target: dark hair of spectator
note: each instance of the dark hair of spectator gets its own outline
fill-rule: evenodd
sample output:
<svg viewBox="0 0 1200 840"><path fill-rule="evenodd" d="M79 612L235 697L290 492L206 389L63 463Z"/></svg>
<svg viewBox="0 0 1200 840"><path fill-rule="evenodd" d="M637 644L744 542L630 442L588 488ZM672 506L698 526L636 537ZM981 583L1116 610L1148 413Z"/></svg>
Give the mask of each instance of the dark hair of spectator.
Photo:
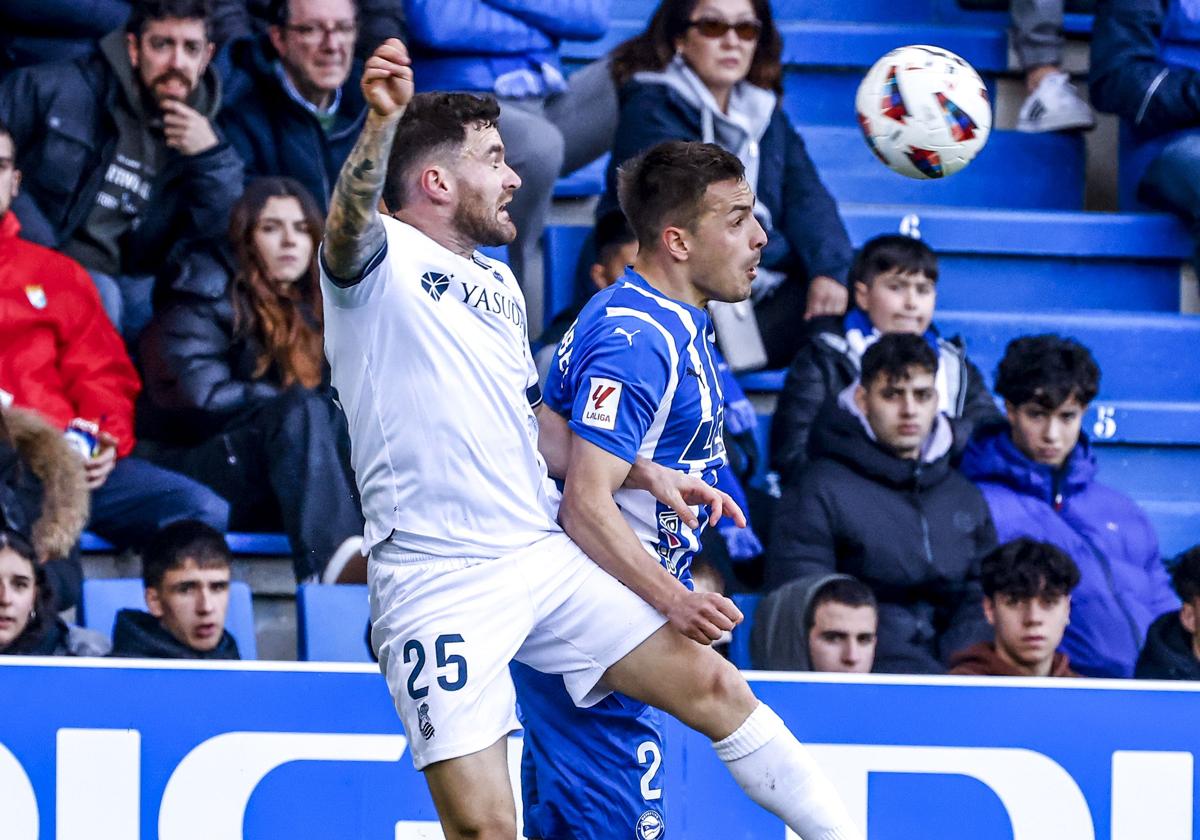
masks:
<svg viewBox="0 0 1200 840"><path fill-rule="evenodd" d="M657 241L664 227L669 225L692 229L703 212L706 192L710 184L744 179L744 166L736 156L716 145L690 141L666 141L655 146L621 165L618 172L618 196L621 209L642 246L657 247Z"/></svg>
<svg viewBox="0 0 1200 840"><path fill-rule="evenodd" d="M286 26L290 19L290 0L271 0L266 19L271 23L278 26ZM351 0L351 4L354 9L356 18L358 17L359 11L359 0Z"/></svg>
<svg viewBox="0 0 1200 840"><path fill-rule="evenodd" d="M287 177L269 177L252 180L232 210L229 235L237 263L237 270L231 287L234 309L234 331L237 336L255 335L262 347L253 374L258 379L274 367L284 387L299 384L311 389L322 382L324 357L322 331L322 309L316 252L323 232L323 220L314 199L299 182ZM254 236L262 211L270 198L292 198L298 201L313 243L313 249L306 275L295 283L275 283L267 274L266 266L255 245Z"/></svg>
<svg viewBox="0 0 1200 840"><path fill-rule="evenodd" d="M878 611L877 599L871 589L864 583L854 578L846 577L838 577L822 585L813 595L805 619L805 629L806 635L814 626L817 609L827 603L836 603L853 608L868 607Z"/></svg>
<svg viewBox="0 0 1200 840"><path fill-rule="evenodd" d="M890 333L882 336L866 350L862 357L860 382L868 389L882 374L888 383L903 382L909 378L911 369L915 367L935 375L939 364L937 354L923 337L907 333Z"/></svg>
<svg viewBox="0 0 1200 840"><path fill-rule="evenodd" d="M169 19L193 20L198 19L205 22L206 33L211 26L212 4L211 0L135 0L130 16L126 24L126 32L141 36L147 22Z"/></svg>
<svg viewBox="0 0 1200 840"><path fill-rule="evenodd" d="M1078 342L1055 335L1037 335L1018 338L1009 343L997 371L995 392L1014 406L1034 403L1048 410L1056 409L1073 396L1084 407L1095 398L1099 389L1100 371L1090 351Z"/></svg>
<svg viewBox="0 0 1200 840"><path fill-rule="evenodd" d="M1189 603L1200 597L1200 544L1184 552L1178 557L1177 562L1172 572L1172 585L1182 602Z"/></svg>
<svg viewBox="0 0 1200 840"><path fill-rule="evenodd" d="M676 54L676 42L686 34L699 0L662 0L644 31L617 46L611 53L611 72L618 89L628 82L636 73L644 71L662 71ZM782 94L782 39L774 22L769 0L751 0L755 15L762 25L757 47L745 80L758 87Z"/></svg>
<svg viewBox="0 0 1200 840"><path fill-rule="evenodd" d="M158 588L167 572L182 567L189 559L201 568L228 567L232 564L232 555L222 534L207 524L192 520L184 520L169 524L158 531L146 544L142 556L144 586L148 588Z"/></svg>
<svg viewBox="0 0 1200 840"><path fill-rule="evenodd" d="M938 281L938 260L931 248L919 239L897 234L888 234L873 238L864 244L857 254L850 270L849 278L850 286L860 282L868 286L881 274L897 272L903 275L923 275L933 282Z"/></svg>
<svg viewBox="0 0 1200 840"><path fill-rule="evenodd" d="M615 251L637 239L622 212L610 212L600 218L595 227L594 236L594 244L597 262L605 263Z"/></svg>
<svg viewBox="0 0 1200 840"><path fill-rule="evenodd" d="M54 626L57 620L54 592L43 568L36 560L35 551L30 542L20 533L9 530L0 530L0 550L7 548L12 550L28 563L34 578L35 593L34 614L20 635L1 651L5 654L23 654L37 649L42 639Z"/></svg>
<svg viewBox="0 0 1200 840"><path fill-rule="evenodd" d="M470 94L433 92L417 94L409 104L398 124L388 164L388 170L382 195L388 210L393 213L405 205L407 194L407 181L415 164L423 161L433 153L460 149L466 138L468 127L487 128L496 124L500 111L496 100L490 96L475 96Z"/></svg>
<svg viewBox="0 0 1200 840"><path fill-rule="evenodd" d="M999 595L1021 600L1045 597L1054 598L1069 594L1080 581L1080 572L1072 558L1056 545L1027 538L1020 538L998 546L981 560L981 584L985 595L992 600Z"/></svg>

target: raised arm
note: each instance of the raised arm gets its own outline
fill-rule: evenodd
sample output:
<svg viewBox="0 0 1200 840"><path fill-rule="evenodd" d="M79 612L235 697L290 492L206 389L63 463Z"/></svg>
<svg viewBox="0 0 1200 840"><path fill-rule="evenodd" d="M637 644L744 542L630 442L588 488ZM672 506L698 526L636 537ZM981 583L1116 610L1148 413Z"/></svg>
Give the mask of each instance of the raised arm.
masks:
<svg viewBox="0 0 1200 840"><path fill-rule="evenodd" d="M402 42L392 37L380 45L365 64L361 86L369 111L359 138L342 168L331 199L322 252L326 269L334 280L356 281L385 244L386 234L378 210L386 176L390 152L398 123L414 94L413 77L410 58Z"/></svg>

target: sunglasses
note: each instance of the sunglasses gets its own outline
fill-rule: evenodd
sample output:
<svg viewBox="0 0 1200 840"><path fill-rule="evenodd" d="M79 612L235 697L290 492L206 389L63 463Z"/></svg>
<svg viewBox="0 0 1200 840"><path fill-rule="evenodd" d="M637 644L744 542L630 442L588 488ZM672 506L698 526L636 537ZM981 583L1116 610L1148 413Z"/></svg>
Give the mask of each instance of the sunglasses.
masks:
<svg viewBox="0 0 1200 840"><path fill-rule="evenodd" d="M759 36L762 29L762 23L757 20L742 21L735 23L713 18L702 18L688 22L688 28L695 28L703 37L717 39L723 37L732 29L741 41L755 41Z"/></svg>

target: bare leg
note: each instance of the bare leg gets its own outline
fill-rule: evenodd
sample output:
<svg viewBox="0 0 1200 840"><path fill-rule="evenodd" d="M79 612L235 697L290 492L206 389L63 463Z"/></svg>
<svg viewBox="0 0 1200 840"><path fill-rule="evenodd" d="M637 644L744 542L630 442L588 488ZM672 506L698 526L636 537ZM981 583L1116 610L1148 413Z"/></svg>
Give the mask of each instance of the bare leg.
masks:
<svg viewBox="0 0 1200 840"><path fill-rule="evenodd" d="M477 753L431 764L424 769L425 777L447 840L516 840L516 818L513 792L510 783L507 758L507 735L491 746Z"/></svg>

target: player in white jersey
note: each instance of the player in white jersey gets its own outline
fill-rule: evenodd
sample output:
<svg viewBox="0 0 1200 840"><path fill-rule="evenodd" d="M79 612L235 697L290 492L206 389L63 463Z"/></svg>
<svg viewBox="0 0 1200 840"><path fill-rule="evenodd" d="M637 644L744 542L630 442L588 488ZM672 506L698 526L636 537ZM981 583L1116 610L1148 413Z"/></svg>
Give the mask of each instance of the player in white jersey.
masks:
<svg viewBox="0 0 1200 840"><path fill-rule="evenodd" d="M741 787L806 840L847 840L860 837L832 788L779 718L755 698L741 674L706 645L742 618L732 603L718 595L691 592L647 554L615 508L602 510L582 528L602 567L588 558L555 523L555 496L545 470L582 469L573 487L597 481L627 483L703 494L670 470L624 465L623 473L584 457L562 422L539 427L540 401L527 341L524 302L508 268L479 256L476 246L510 242L516 232L505 208L521 182L505 163L494 101L461 94L413 95L411 63L401 42L391 38L368 61L361 81L369 115L335 187L321 256L327 354L351 430L352 458L366 513L373 644L404 724L416 767L423 770L448 839L514 840L515 810L507 772L506 735L517 728L508 662L513 659L562 677L575 703L586 707L614 689L663 709L707 735ZM678 226L677 239L694 242L695 263L663 257L680 277L705 264L744 297L758 256L748 237L732 234L708 245ZM394 212L390 219L377 212L381 197Z"/></svg>

